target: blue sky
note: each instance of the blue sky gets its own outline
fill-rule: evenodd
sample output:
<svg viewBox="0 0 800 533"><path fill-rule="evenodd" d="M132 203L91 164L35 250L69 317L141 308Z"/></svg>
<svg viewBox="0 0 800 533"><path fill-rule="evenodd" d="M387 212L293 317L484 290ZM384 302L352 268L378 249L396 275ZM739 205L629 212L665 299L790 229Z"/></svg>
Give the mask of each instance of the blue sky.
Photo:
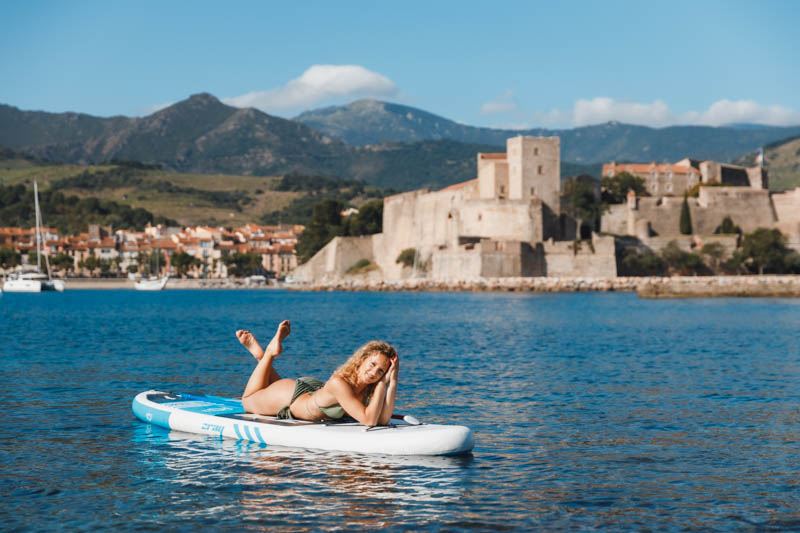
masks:
<svg viewBox="0 0 800 533"><path fill-rule="evenodd" d="M791 51L800 49L800 1L703 0L659 2L608 1L520 2L352 2L58 1L4 1L0 18L0 102L27 110L76 111L100 116L143 115L199 92L209 92L233 105L256 107L276 116L291 117L304 110L369 97L414 106L466 124L499 127L570 127L615 120L659 127L674 124L723 124L749 122L781 125L800 124L800 59Z"/></svg>

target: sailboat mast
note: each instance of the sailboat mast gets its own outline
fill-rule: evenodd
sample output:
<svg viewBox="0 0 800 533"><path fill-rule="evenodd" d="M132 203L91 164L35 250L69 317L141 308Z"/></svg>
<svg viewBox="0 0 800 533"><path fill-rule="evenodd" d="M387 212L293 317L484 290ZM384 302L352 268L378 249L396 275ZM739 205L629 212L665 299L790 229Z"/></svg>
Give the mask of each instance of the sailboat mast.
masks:
<svg viewBox="0 0 800 533"><path fill-rule="evenodd" d="M40 272L41 270L41 245L40 222L40 210L38 198L38 184L34 179L35 214L36 230L37 258L37 267Z"/></svg>

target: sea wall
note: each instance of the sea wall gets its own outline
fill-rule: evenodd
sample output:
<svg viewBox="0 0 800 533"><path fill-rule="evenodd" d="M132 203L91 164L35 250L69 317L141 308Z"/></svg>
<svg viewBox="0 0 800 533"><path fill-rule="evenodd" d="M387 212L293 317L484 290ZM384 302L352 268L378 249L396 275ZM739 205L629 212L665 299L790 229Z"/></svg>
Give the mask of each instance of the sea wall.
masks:
<svg viewBox="0 0 800 533"><path fill-rule="evenodd" d="M454 280L446 281L426 279L411 279L392 281L341 280L311 285L298 285L287 287L291 290L319 291L492 291L547 292L609 292L613 291L636 292L643 298L710 297L800 297L800 276L769 276L707 276L685 277L627 277L605 278L577 277L571 278L531 277L479 278L467 280Z"/></svg>

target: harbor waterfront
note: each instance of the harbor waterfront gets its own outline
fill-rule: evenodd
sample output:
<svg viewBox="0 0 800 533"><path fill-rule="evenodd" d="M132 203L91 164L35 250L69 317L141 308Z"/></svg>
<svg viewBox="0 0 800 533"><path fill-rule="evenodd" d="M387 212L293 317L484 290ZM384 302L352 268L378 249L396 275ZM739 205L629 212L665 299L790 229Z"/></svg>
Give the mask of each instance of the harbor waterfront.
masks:
<svg viewBox="0 0 800 533"><path fill-rule="evenodd" d="M348 279L312 284L297 282L274 282L256 283L243 279L230 278L224 279L170 279L165 289L180 290L284 289L294 291L353 291L357 292L430 291L453 292L458 291L481 292L505 291L532 292L636 292L640 297L649 298L769 297L800 297L800 276L791 275L747 276L689 276L655 277L577 278L526 277L522 278L484 278L472 280L441 281L424 279L409 279L396 281ZM107 290L134 289L134 281L122 278L71 278L67 280L68 290Z"/></svg>
<svg viewBox="0 0 800 533"><path fill-rule="evenodd" d="M0 394L4 416L0 431L0 488L4 496L0 512L6 530L106 529L123 530L350 530L363 529L452 531L497 530L795 530L800 528L800 493L797 486L800 412L800 300L785 298L643 300L631 292L310 292L275 290L70 291L62 293L0 295ZM292 319L292 333L275 365L281 375L326 377L359 345L372 338L386 339L397 347L402 361L396 411L429 423L463 424L475 431L476 443L471 456L404 458L285 449L164 430L137 420L130 409L135 394L150 389L192 391L238 396L255 361L234 338L236 328L248 328L264 341L284 317Z"/></svg>

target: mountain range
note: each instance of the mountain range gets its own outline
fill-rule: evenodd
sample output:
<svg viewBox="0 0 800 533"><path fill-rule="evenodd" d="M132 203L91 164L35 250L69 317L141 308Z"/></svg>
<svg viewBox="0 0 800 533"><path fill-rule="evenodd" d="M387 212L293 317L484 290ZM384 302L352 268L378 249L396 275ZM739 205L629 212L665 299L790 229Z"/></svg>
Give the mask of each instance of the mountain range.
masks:
<svg viewBox="0 0 800 533"><path fill-rule="evenodd" d="M684 126L658 129L614 123L563 130L501 130L466 126L415 108L365 99L346 106L332 107L306 112L292 120L275 117L252 108L229 107L210 94L200 93L145 117L95 117L87 114L26 111L0 104L0 145L40 158L58 162L84 164L113 160L135 160L160 164L166 169L184 172L253 175L276 175L295 172L363 180L377 186L406 189L428 186L438 187L474 178L476 153L502 151L507 137L518 135L558 135L562 140L562 175L597 174L603 161L674 161L684 157L730 161L766 143L800 134L800 126L784 128L773 127L723 128Z"/></svg>
<svg viewBox="0 0 800 533"><path fill-rule="evenodd" d="M800 134L800 126L786 127L765 126L748 124L723 127L697 126L674 126L663 128L653 128L613 122L570 129L545 129L541 128L522 130L498 129L468 126L412 107L372 100L359 100L348 105L328 107L302 113L294 119L330 136L356 146L374 144L385 141L406 142L446 139L477 144L504 146L507 138L520 135L561 137L561 160L585 164L614 161L659 162L673 162L685 157L728 162L765 144Z"/></svg>

